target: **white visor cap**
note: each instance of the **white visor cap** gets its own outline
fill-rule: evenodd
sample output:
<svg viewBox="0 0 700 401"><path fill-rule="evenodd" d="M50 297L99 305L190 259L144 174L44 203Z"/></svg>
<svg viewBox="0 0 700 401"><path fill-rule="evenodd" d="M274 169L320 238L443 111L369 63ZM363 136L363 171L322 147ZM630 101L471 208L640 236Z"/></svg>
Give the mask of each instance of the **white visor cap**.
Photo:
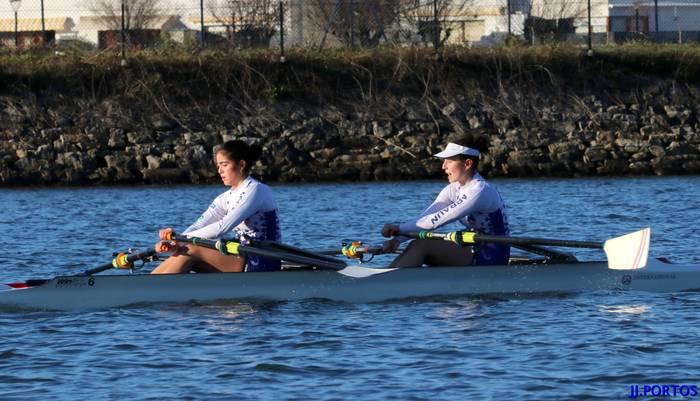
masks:
<svg viewBox="0 0 700 401"><path fill-rule="evenodd" d="M463 155L473 157L479 157L480 153L478 150L464 146L459 145L454 143L448 143L446 147L443 151L436 154L433 156L440 158L447 158L459 155Z"/></svg>

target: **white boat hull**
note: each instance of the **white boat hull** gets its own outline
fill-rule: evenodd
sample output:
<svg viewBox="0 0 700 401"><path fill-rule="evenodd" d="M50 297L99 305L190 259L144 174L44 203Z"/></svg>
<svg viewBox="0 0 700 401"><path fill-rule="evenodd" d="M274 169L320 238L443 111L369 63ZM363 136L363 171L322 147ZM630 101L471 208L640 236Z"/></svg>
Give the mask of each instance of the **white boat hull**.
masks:
<svg viewBox="0 0 700 401"><path fill-rule="evenodd" d="M317 298L348 302L372 302L417 297L497 294L520 295L543 293L570 293L588 291L621 289L657 292L674 292L700 290L700 266L662 263L651 259L647 267L635 270L610 270L605 262L533 265L405 268L363 278L353 278L328 270L227 274L135 275L74 276L58 277L47 281L42 285L24 288L0 287L0 307L11 307L68 310L103 308L145 303L176 303L194 300L204 302L219 300L294 300Z"/></svg>

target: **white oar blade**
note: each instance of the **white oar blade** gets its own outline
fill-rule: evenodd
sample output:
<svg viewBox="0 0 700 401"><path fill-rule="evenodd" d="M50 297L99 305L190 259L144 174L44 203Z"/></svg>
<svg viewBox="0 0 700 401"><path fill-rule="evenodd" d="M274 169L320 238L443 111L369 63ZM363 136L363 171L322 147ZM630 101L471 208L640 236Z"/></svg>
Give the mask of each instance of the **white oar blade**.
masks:
<svg viewBox="0 0 700 401"><path fill-rule="evenodd" d="M378 274L386 273L397 269L395 268L384 268L380 269L372 268L368 268L357 265L350 265L338 271L338 273L351 277L356 278L363 278L372 276Z"/></svg>
<svg viewBox="0 0 700 401"><path fill-rule="evenodd" d="M645 267L647 263L651 232L650 227L642 230L611 239L606 241L603 248L607 256L609 268L619 270L631 270Z"/></svg>

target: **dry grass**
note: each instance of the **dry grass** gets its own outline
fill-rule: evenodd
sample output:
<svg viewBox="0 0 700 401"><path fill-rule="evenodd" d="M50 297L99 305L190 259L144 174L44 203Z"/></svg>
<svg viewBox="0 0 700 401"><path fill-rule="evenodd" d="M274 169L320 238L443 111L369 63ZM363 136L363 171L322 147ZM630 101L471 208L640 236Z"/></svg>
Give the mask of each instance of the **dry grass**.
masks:
<svg viewBox="0 0 700 401"><path fill-rule="evenodd" d="M364 50L332 49L321 52L291 48L286 55L287 63L280 63L278 50L160 49L130 54L127 66L122 66L120 54L115 52L89 53L74 51L59 54L40 50L22 53L0 52L0 97L27 99L48 110L70 99L79 102L84 109L98 109L108 102L110 110L120 109L125 113L136 110L145 115L156 113L169 115L185 128L194 121L208 118L218 121L234 120L243 114L254 115L267 105L283 102L295 102L311 107L334 105L348 111L383 113L390 117L400 113L407 98L424 104L431 114L451 99L459 99L460 104L478 104L523 121L534 117L542 101L574 98L591 93L636 93L660 80L671 80L693 85L700 76L700 47L638 43L624 46L596 48L594 57L587 56L584 48L569 46L518 46L477 49L446 47L438 59L430 49L389 47Z"/></svg>

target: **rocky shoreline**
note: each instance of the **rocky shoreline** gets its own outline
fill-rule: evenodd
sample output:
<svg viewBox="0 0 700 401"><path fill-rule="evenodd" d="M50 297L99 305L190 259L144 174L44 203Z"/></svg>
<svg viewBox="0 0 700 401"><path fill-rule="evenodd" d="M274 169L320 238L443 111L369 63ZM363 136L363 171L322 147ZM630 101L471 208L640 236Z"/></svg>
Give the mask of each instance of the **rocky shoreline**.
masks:
<svg viewBox="0 0 700 401"><path fill-rule="evenodd" d="M367 115L346 114L332 107L322 110L289 112L294 107L286 107L285 118L271 125L270 120L244 119L232 129L191 132L172 130L135 132L113 127L73 127L42 129L32 136L3 131L0 149L0 184L4 186L51 185L205 183L218 181L212 163L212 148L223 141L236 138L263 145L263 157L253 172L270 181L338 181L440 178L440 164L429 158L453 135L465 133L490 144L481 164L482 173L492 177L569 177L607 175L700 174L700 126L696 119L696 111L690 108L666 107L661 110L639 110L635 105L603 107L601 102L592 97L587 99L594 110L592 115L559 115L545 108L541 113L551 118L541 120L538 127L509 127L511 121L494 121L487 115L473 111L464 113L458 104L449 103L441 109L438 132L434 120L417 118L410 112L393 120L376 120Z"/></svg>
<svg viewBox="0 0 700 401"><path fill-rule="evenodd" d="M329 94L319 101L308 102L308 94L294 98L251 98L238 103L238 107L230 109L230 94L225 93L215 99L208 116L194 111L187 102L161 103L124 97L116 101L107 96L90 104L70 101L46 89L42 93L0 94L0 186L147 184L218 182L211 149L224 141L236 138L263 145L263 156L252 172L268 181L291 182L424 179L441 177L440 163L431 158L452 136L467 135L486 148L480 169L488 177L561 177L690 174L700 174L700 91L695 84L659 79L626 88L609 79L603 87L568 88L565 80L549 88L539 88L536 81L499 90L487 80L467 95L463 87L448 91L447 83L420 96L402 91L403 86L385 84L385 94L369 96L364 93L346 93L341 101L331 101Z"/></svg>

